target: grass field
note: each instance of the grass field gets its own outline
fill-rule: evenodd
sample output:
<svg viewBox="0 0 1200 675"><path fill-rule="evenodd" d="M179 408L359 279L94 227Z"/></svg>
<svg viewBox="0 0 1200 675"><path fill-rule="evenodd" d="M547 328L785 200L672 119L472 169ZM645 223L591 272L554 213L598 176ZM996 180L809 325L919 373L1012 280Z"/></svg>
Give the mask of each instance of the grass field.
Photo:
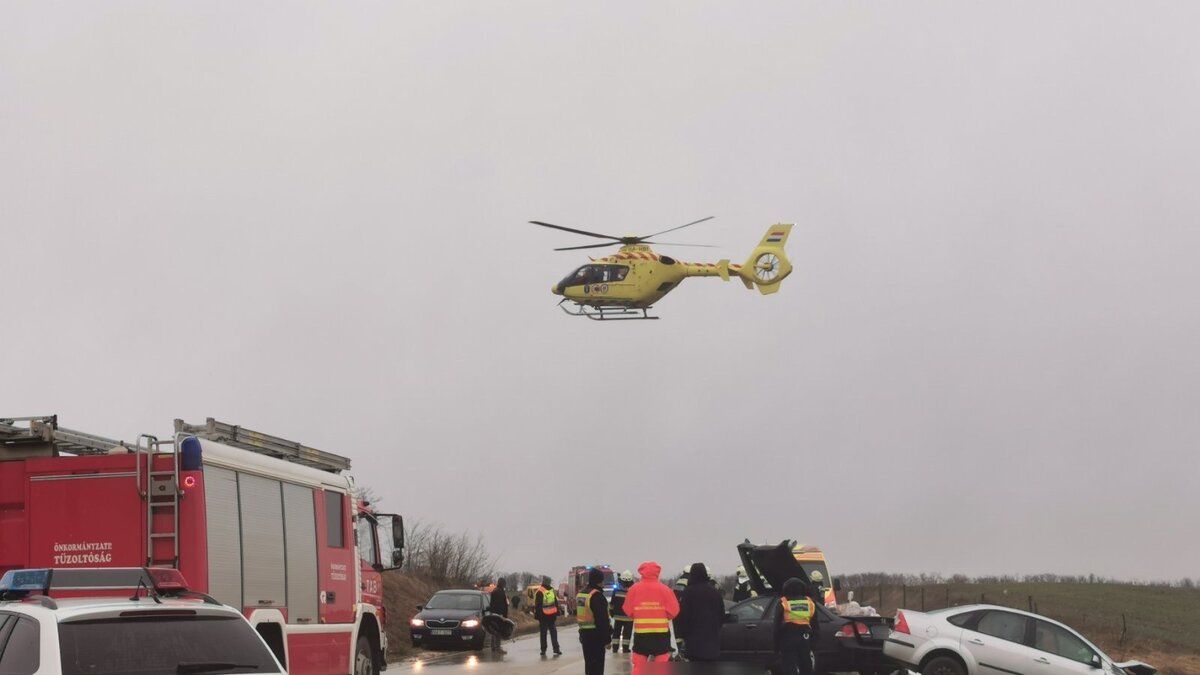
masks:
<svg viewBox="0 0 1200 675"><path fill-rule="evenodd" d="M926 609L983 602L1028 610L1032 602L1037 613L1051 617L1075 628L1116 659L1139 659L1156 666L1165 674L1200 674L1200 590L1154 586L1102 583L964 583L906 587L884 586L882 603L879 587L855 588L855 601L874 606L884 615L891 616L899 606L919 611L922 607L922 591Z"/></svg>

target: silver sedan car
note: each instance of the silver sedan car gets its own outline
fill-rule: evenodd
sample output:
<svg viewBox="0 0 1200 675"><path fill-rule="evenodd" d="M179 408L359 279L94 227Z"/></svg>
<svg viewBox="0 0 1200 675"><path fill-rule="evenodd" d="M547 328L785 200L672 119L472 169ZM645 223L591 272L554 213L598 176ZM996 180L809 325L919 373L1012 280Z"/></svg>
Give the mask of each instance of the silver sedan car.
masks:
<svg viewBox="0 0 1200 675"><path fill-rule="evenodd" d="M1141 662L1116 663L1101 650L1073 629L1049 618L1005 607L989 605L970 605L925 612L899 610L895 624L884 646L884 654L923 675L1074 675L1085 673L1092 675L1153 675L1157 670Z"/></svg>

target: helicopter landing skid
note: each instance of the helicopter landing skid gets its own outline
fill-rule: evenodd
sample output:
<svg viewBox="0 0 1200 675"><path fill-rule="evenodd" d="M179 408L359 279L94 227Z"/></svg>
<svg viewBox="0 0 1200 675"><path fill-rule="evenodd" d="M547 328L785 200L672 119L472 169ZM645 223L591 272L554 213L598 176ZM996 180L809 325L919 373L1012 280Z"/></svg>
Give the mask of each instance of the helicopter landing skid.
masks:
<svg viewBox="0 0 1200 675"><path fill-rule="evenodd" d="M560 308L570 316L583 316L593 320L601 321L620 320L656 320L660 317L647 315L649 307L639 309L617 306L591 306L574 303L574 308L566 305L568 299L563 299L559 304Z"/></svg>

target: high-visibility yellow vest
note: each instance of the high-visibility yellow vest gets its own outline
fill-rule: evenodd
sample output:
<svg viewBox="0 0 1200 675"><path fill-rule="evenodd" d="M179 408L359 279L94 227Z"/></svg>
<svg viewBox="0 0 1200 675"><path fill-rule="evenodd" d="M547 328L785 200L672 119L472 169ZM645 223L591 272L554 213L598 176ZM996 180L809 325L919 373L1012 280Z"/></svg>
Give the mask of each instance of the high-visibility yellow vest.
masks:
<svg viewBox="0 0 1200 675"><path fill-rule="evenodd" d="M783 611L783 618L785 623L807 627L811 626L812 617L815 611L815 604L809 598L803 598L795 600L790 600L784 596L781 600Z"/></svg>
<svg viewBox="0 0 1200 675"><path fill-rule="evenodd" d="M595 619L590 605L590 601L593 594L600 591L595 590L586 593L580 592L577 596L577 617L580 630L591 629L595 629Z"/></svg>
<svg viewBox="0 0 1200 675"><path fill-rule="evenodd" d="M554 591L551 589L543 587L542 612L544 616L555 616L558 612L557 599Z"/></svg>

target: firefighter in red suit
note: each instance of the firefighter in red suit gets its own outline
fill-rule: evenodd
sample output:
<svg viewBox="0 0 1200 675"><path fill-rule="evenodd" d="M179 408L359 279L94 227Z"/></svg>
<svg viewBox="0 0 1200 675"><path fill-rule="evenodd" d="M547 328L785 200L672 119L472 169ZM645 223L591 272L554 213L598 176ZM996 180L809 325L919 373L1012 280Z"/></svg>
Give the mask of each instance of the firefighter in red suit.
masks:
<svg viewBox="0 0 1200 675"><path fill-rule="evenodd" d="M647 561L637 567L641 579L630 588L624 602L624 610L633 619L633 675L640 675L645 664L649 661L668 660L671 651L669 622L679 614L679 604L674 592L660 581L661 566L657 562Z"/></svg>

